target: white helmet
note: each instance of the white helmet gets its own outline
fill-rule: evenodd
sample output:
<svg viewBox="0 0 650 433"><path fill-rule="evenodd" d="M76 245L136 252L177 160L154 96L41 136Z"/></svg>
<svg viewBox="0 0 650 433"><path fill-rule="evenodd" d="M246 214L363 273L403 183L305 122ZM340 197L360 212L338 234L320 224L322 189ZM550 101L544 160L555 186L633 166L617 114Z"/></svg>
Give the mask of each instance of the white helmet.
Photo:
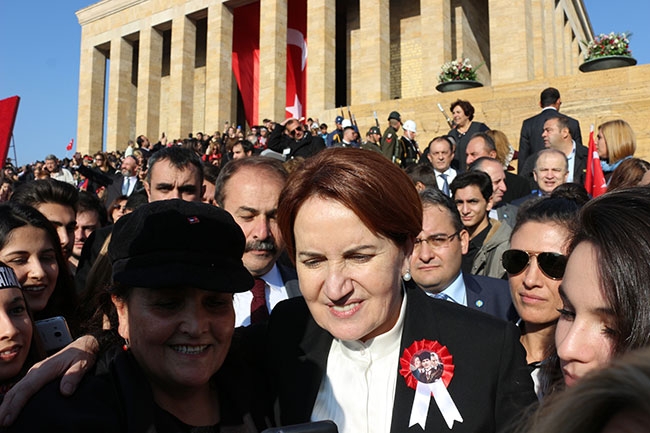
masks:
<svg viewBox="0 0 650 433"><path fill-rule="evenodd" d="M403 125L403 129L406 131L410 131L414 133L417 133L416 128L416 123L412 120L407 120Z"/></svg>

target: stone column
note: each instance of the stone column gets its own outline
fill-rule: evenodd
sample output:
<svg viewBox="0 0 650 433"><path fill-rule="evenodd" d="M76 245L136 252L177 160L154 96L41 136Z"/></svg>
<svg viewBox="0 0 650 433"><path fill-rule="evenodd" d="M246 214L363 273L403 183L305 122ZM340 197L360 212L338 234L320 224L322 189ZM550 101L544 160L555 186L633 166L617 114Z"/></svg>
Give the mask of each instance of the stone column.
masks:
<svg viewBox="0 0 650 433"><path fill-rule="evenodd" d="M224 122L236 118L231 109L233 97L232 88L233 81L232 60L233 15L231 10L220 1L208 7L207 40L206 73L205 120L204 132L211 134L220 129Z"/></svg>
<svg viewBox="0 0 650 433"><path fill-rule="evenodd" d="M287 0L260 0L260 8L262 16L260 30L259 93L258 120L267 117L279 122L286 118L285 110L286 104L286 70L287 16Z"/></svg>
<svg viewBox="0 0 650 433"><path fill-rule="evenodd" d="M137 135L144 134L154 143L161 134L159 122L160 114L162 54L162 34L154 28L147 25L140 32L138 76L137 98L136 131Z"/></svg>
<svg viewBox="0 0 650 433"><path fill-rule="evenodd" d="M327 109L333 108L335 104L336 66L335 62L336 18L336 2L327 0L309 0L307 12L307 42L309 55L307 61L307 79L309 111L319 113Z"/></svg>
<svg viewBox="0 0 650 433"><path fill-rule="evenodd" d="M420 5L422 60L422 89L423 95L430 95L436 93L435 86L438 82L438 75L441 73L440 68L444 63L452 60L452 43L451 36L452 32L451 21L452 16L451 5L451 0L421 0Z"/></svg>
<svg viewBox="0 0 650 433"><path fill-rule="evenodd" d="M360 14L360 27L359 31L351 35L350 59L351 63L350 95L350 104L374 103L390 99L390 0L360 0L359 10Z"/></svg>
<svg viewBox="0 0 650 433"><path fill-rule="evenodd" d="M102 150L103 140L104 98L106 65L106 55L82 37L80 64L78 112L77 137L76 149L83 154L90 154Z"/></svg>
<svg viewBox="0 0 650 433"><path fill-rule="evenodd" d="M532 42L529 36L529 22L531 15L530 3L526 1L522 2L520 7L514 7L510 0L489 0L489 21L491 68L491 85L506 84L532 79L534 74Z"/></svg>
<svg viewBox="0 0 650 433"><path fill-rule="evenodd" d="M111 40L110 49L109 83L108 96L108 101L106 150L109 151L119 150L123 151L127 146L127 141L132 138L129 133L131 124L129 119L130 107L130 103L133 54L133 47L131 43L120 36Z"/></svg>
<svg viewBox="0 0 650 433"><path fill-rule="evenodd" d="M172 23L171 50L170 80L169 101L168 111L170 114L168 118L168 137L173 138L187 137L188 133L192 132L194 81L196 46L196 27L192 20L186 16L182 15L173 18Z"/></svg>

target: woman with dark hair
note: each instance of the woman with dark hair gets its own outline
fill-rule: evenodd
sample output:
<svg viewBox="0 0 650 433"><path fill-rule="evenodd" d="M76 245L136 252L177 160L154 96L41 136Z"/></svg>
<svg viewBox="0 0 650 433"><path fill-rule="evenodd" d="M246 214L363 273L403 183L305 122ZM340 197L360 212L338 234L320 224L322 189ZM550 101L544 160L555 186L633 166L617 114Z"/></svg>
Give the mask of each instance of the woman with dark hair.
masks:
<svg viewBox="0 0 650 433"><path fill-rule="evenodd" d="M526 350L527 358L538 396L541 396L539 381L540 366L554 353L554 335L561 302L558 290L562 280L567 260L567 252L571 227L579 210L579 206L576 202L562 198L549 198L534 201L531 205L520 208L510 239L510 249L503 253L502 263L508 274L512 300L520 319L519 326L521 330L520 341Z"/></svg>
<svg viewBox="0 0 650 433"><path fill-rule="evenodd" d="M650 234L650 188L628 188L605 194L589 202L581 211L578 226L571 241L570 254L560 292L563 305L561 309L555 337L556 348L565 385L572 386L589 373L606 367L612 359L628 351L650 345Z"/></svg>
<svg viewBox="0 0 650 433"><path fill-rule="evenodd" d="M466 150L468 142L475 133L488 131L490 128L483 123L473 121L475 110L471 103L467 101L459 99L452 103L450 107L454 123L454 128L449 131L447 135L453 137L456 145L455 150L453 167L460 172L466 171Z"/></svg>
<svg viewBox="0 0 650 433"><path fill-rule="evenodd" d="M1 262L0 264L0 399L26 372L36 362L44 358L44 354L40 342L37 331L23 292L12 268Z"/></svg>
<svg viewBox="0 0 650 433"><path fill-rule="evenodd" d="M66 261L63 257L57 233L52 224L39 212L30 206L10 202L0 206L0 259L14 270L21 285L27 301L37 320L64 315L74 335L78 325L75 312L77 305L74 284Z"/></svg>
<svg viewBox="0 0 650 433"><path fill-rule="evenodd" d="M114 224L123 216L125 215L126 210L126 206L128 198L126 195L120 195L113 200L110 204L108 208L108 213L109 221Z"/></svg>
<svg viewBox="0 0 650 433"><path fill-rule="evenodd" d="M108 368L86 376L73 396L61 397L58 382L51 383L36 394L9 431L38 431L59 432L82 431L123 432L226 432L255 433L265 426L264 421L254 420L248 410L247 402L258 397L259 388L251 384L262 379L247 375L259 361L250 357L243 359L244 364L227 360L234 329L233 293L250 290L255 282L241 261L246 237L233 219L225 210L210 205L180 200L161 200L141 207L119 221L115 226L108 252L112 262L112 283L108 291L118 322L114 327L122 338L123 348L109 360Z"/></svg>
<svg viewBox="0 0 650 433"><path fill-rule="evenodd" d="M641 182L645 174L650 171L650 163L644 160L637 158L628 158L621 162L620 164L613 172L607 187L607 191L612 191L619 189L636 186Z"/></svg>

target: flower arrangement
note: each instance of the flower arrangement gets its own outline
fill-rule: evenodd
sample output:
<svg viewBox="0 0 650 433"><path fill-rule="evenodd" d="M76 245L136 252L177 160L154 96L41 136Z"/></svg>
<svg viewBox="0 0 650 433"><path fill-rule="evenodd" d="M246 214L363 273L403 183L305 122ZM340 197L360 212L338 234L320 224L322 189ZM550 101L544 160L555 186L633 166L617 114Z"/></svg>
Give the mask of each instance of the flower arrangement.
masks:
<svg viewBox="0 0 650 433"><path fill-rule="evenodd" d="M441 68L441 72L438 78L440 83L452 81L472 80L475 81L477 77L476 72L483 64L482 62L477 68L472 67L469 58L459 58L443 64Z"/></svg>
<svg viewBox="0 0 650 433"><path fill-rule="evenodd" d="M600 34L591 41L587 43L583 42L587 49L585 56L585 61L607 56L611 56L615 55L631 57L632 54L629 48L629 38L632 33L616 33L612 32L609 34Z"/></svg>

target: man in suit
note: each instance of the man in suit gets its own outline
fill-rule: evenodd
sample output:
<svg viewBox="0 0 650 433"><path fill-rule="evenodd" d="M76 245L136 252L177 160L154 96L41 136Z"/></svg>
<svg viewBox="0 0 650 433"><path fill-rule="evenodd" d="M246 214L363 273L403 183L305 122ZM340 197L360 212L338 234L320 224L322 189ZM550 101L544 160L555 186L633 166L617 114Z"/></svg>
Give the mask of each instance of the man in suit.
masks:
<svg viewBox="0 0 650 433"><path fill-rule="evenodd" d="M545 147L542 137L545 122L551 117L559 114L559 110L562 103L559 92L556 88L549 87L541 92L539 105L543 109L540 113L523 121L521 129L518 156L519 175L525 174L521 169L529 158ZM582 140L579 121L566 116L568 120L569 128L571 135L578 145L582 145Z"/></svg>
<svg viewBox="0 0 650 433"><path fill-rule="evenodd" d="M489 217L496 220L507 223L510 227L514 227L518 210L516 206L506 201L505 198L510 188L508 184L508 172L504 170L503 166L500 161L493 158L484 156L474 161L470 167L470 171L482 171L488 174L492 182L493 189L492 202L492 208L489 213ZM510 175L525 183L525 180L514 174Z"/></svg>
<svg viewBox="0 0 650 433"><path fill-rule="evenodd" d="M547 119L544 125L544 131L542 135L544 141L545 147L555 149L560 151L567 157L568 165L568 175L566 181L575 183L584 184L588 155L588 148L577 143L572 137L569 125L568 117L557 114ZM524 168L525 172L529 173L530 180L534 182L532 175L533 167L534 169L535 158L529 158Z"/></svg>
<svg viewBox="0 0 650 433"><path fill-rule="evenodd" d="M449 186L455 178L457 174L456 170L451 166L455 153L455 146L450 137L446 136L440 136L431 140L429 144L427 158L433 167L438 187L445 195L450 196L450 191Z"/></svg>
<svg viewBox="0 0 650 433"><path fill-rule="evenodd" d="M136 159L132 156L126 156L122 162L120 168L120 174L113 175L113 183L109 185L107 189L105 206L108 207L119 195L130 196L133 192L141 190L143 188L143 184L139 179L137 175L138 169L138 164Z"/></svg>
<svg viewBox="0 0 650 433"><path fill-rule="evenodd" d="M510 203L513 200L528 195L531 189L526 179L509 172L501 164L501 170L502 174L498 177L503 178L503 182L498 188L494 184L494 190L496 194L494 205L496 207L506 203ZM466 164L469 171L476 168L474 163L479 159L487 157L497 161L497 155L496 146L493 139L485 133L476 133L468 143L466 151Z"/></svg>
<svg viewBox="0 0 650 433"><path fill-rule="evenodd" d="M410 265L410 271L414 282L431 297L443 299L463 305L508 321L512 321L517 317L512 303L508 285L506 281L488 277L471 275L461 271L462 255L467 253L469 244L469 235L462 223L458 209L453 201L439 190L427 189L420 193L423 209L423 229L416 239Z"/></svg>
<svg viewBox="0 0 650 433"><path fill-rule="evenodd" d="M256 280L256 286L250 291L235 295L234 302L236 317L235 326L246 326L268 320L269 314L278 302L291 297L300 296L296 273L293 268L279 264L278 260L284 251L284 244L277 225L276 216L279 197L288 175L281 162L272 158L254 156L229 162L221 171L215 185L215 198L218 205L230 213L242 229L246 237L246 246L243 258L244 265Z"/></svg>
<svg viewBox="0 0 650 433"><path fill-rule="evenodd" d="M554 189L566 182L568 175L568 160L564 153L558 150L549 148L550 149L544 149L538 152L535 157L535 167L533 171L534 179L538 187L532 191L530 195L521 198L514 201L512 204L518 206L529 200L540 197L546 196L550 196Z"/></svg>

